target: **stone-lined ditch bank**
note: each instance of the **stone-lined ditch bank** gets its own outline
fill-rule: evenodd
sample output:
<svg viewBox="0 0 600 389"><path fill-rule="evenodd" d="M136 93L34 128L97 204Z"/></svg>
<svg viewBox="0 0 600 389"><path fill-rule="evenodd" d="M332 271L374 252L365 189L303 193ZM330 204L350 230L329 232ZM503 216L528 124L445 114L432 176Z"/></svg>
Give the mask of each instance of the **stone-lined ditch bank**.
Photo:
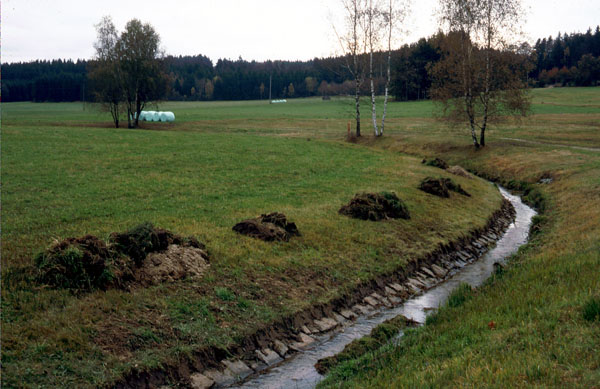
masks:
<svg viewBox="0 0 600 389"><path fill-rule="evenodd" d="M498 242L517 218L528 219L524 238L516 240L501 250L501 258L508 256L526 241L529 223L535 212L521 203L519 198L501 189L504 198L501 208L493 213L484 228L471 231L466 237L438 247L427 255L416 259L402 268L359 286L351 293L326 304L314 306L256 332L239 344L228 349L209 348L197 352L192 360L185 361L176 366L167 366L150 372L133 372L113 387L120 388L153 388L171 384L181 387L204 388L213 388L237 385L248 387L314 387L321 377L314 368L314 364L320 358L333 355L353 340L368 333L381 322L401 314L418 322L424 322L426 311L438 306L432 306L434 300L440 302L449 294L449 289L442 293L429 293L442 285L455 283L456 276L464 272ZM432 299L431 303L417 315L410 306L420 299ZM491 274L493 267L492 262L486 271L476 271L474 278L484 280ZM515 207L525 215L518 215Z"/></svg>

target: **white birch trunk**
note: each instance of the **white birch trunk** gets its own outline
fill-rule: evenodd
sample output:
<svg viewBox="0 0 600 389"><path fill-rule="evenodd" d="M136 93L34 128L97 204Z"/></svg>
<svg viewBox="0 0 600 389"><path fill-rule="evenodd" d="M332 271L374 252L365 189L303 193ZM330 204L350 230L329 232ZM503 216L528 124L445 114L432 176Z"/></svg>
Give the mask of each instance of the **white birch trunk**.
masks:
<svg viewBox="0 0 600 389"><path fill-rule="evenodd" d="M380 129L380 135L383 135L385 126L385 120L387 111L387 107L389 90L389 86L391 82L391 44L393 24L393 0L390 0L389 4L388 25L389 28L388 33L388 47L387 70L387 75L385 87L384 97L384 101L382 119Z"/></svg>
<svg viewBox="0 0 600 389"><path fill-rule="evenodd" d="M373 49L371 45L370 56L370 74L369 72L371 93L372 119L375 137L380 136L378 129L377 122L376 108L375 91L374 85L373 68Z"/></svg>

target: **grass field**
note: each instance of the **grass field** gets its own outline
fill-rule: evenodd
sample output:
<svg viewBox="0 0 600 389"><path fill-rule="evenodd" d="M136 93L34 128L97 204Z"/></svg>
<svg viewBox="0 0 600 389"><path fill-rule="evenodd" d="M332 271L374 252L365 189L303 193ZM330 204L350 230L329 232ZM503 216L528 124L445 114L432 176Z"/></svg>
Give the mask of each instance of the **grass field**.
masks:
<svg viewBox="0 0 600 389"><path fill-rule="evenodd" d="M280 318L340 296L362 282L398 268L433 248L483 225L500 204L500 195L490 182L452 177L474 195L441 200L416 189L421 179L428 175L451 176L438 169L421 165L420 159L347 143L327 137L269 136L281 130L263 116L271 108L309 119L311 110L327 115L319 99L293 102L284 109L259 103L174 104L171 108L184 118L169 128L148 124L146 130L111 129L103 126L106 115L82 110L81 104L5 104L3 108L2 177L3 187L2 244L3 293L3 383L8 386L92 387L112 382L134 367L149 369L184 357L207 346L227 347ZM200 282L184 281L127 291L111 290L74 297L70 292L38 286L18 278L20 268L32 265L32 258L56 239L91 234L106 238L111 231L121 231L147 220L184 235L194 235L206 244L211 255L211 267ZM377 223L353 220L336 213L357 191L394 191L407 203L413 219ZM273 211L283 212L298 225L302 236L287 243L265 243L235 234L230 228L240 220ZM205 111L217 118L208 131L198 120ZM258 128L245 133L237 128L242 117ZM278 123L287 120L270 111ZM345 108L340 101L331 106Z"/></svg>
<svg viewBox="0 0 600 389"><path fill-rule="evenodd" d="M488 134L489 147L475 153L464 129L449 129L432 118L435 107L429 102L391 103L386 137L375 140L370 137L368 119L363 122L365 137L358 145L342 142L352 110L346 99L301 99L278 105L256 102L165 103L158 108L176 112L176 124L144 124L144 130L111 129L108 116L79 104L2 104L2 322L2 377L4 386L95 386L112 381L133 367L149 368L180 358L206 345L227 346L278 318L313 304L334 298L361 281L403 265L406 261L483 223L501 199L488 182L455 179L475 196L470 201L432 199L415 188L425 175L445 175L442 171L419 164L422 157L435 155L505 181L513 179L539 186L548 200L540 235L516 257L506 273L478 292L461 307L443 310L428 326L408 333L399 347L351 361L334 370L325 385L354 387L417 386L594 386L600 379L600 324L582 320L581 307L591 296L600 294L600 153L553 145L600 147L600 87L534 90L532 116L519 122L506 122ZM57 238L91 233L104 237L110 232L125 229L146 219L182 234L193 234L206 243L214 260L201 283L185 281L126 292L114 290L76 297L67 292L42 288L16 280L14 269L31 264L32 256ZM405 200L413 216L410 221L360 222L337 215L337 209L357 191L394 190ZM303 236L286 244L268 244L235 235L230 228L236 221L270 211L282 211L298 224ZM535 184L543 173L555 178L550 185ZM486 326L491 319L499 324L493 332ZM520 142L504 138L533 140L542 144Z"/></svg>

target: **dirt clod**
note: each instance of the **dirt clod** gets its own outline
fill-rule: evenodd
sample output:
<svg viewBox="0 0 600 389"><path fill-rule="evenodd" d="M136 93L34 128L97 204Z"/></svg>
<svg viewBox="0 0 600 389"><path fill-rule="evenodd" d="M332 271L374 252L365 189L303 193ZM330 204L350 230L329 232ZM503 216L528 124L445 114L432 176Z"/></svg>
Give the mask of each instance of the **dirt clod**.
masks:
<svg viewBox="0 0 600 389"><path fill-rule="evenodd" d="M266 241L288 241L293 236L300 236L300 234L295 223L289 222L284 214L275 212L274 213L264 214L256 218L243 220L235 225L232 229L238 233L246 235Z"/></svg>
<svg viewBox="0 0 600 389"><path fill-rule="evenodd" d="M449 190L453 191L468 197L472 196L466 191L458 184L453 181L452 179L448 178L442 178L443 181L446 186Z"/></svg>
<svg viewBox="0 0 600 389"><path fill-rule="evenodd" d="M423 161L424 164L428 166L438 167L438 168L446 170L449 166L446 161L443 160L439 158L434 158L434 159L427 161L425 158Z"/></svg>
<svg viewBox="0 0 600 389"><path fill-rule="evenodd" d="M394 218L410 219L410 214L405 204L395 193L387 192L379 193L363 193L357 194L348 204L341 207L338 213L351 217L364 220L378 221L383 219Z"/></svg>
<svg viewBox="0 0 600 389"><path fill-rule="evenodd" d="M420 183L419 189L427 193L440 197L447 198L449 197L449 193L448 189L445 184L442 180L429 177L427 177Z"/></svg>
<svg viewBox="0 0 600 389"><path fill-rule="evenodd" d="M431 194L441 197L446 198L450 197L449 191L453 191L468 197L472 196L462 188L459 184L455 183L452 179L448 178L437 178L427 177L420 183L419 189Z"/></svg>

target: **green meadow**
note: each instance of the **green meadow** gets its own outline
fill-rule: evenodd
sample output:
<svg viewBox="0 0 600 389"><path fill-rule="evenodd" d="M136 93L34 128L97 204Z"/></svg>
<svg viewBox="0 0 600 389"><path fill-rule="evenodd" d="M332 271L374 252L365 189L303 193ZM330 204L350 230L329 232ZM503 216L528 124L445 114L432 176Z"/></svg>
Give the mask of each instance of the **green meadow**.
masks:
<svg viewBox="0 0 600 389"><path fill-rule="evenodd" d="M488 181L463 179L420 163L423 157L438 156L489 177L525 184L543 194L545 207L535 239L512 260L510 267L460 306L444 309L426 327L409 332L398 348L387 347L334 369L324 385L353 387L412 386L561 386L589 386L598 380L600 324L582 319L581 307L599 291L600 181L600 152L570 147L600 147L600 87L533 90L532 116L519 121L507 120L489 132L487 148L474 152L464 128L449 128L434 119L436 107L429 101L390 103L385 137L372 138L367 101L363 101L363 138L357 143L345 142L347 122L352 122L351 99L293 99L282 105L261 101L235 102L164 102L152 108L176 112L175 124L143 123L141 129L111 128L110 116L93 105L78 103L2 103L2 382L7 387L93 387L109 385L133 369L151 369L182 360L207 347L230 347L263 327L310 306L335 299L365 281L399 268L437 246L483 225L502 200L496 188ZM105 239L110 232L123 230L147 220L183 235L193 235L207 245L212 264L201 280L183 280L149 287L75 294L35 283L28 273L33 257L57 239L92 234ZM395 191L411 210L411 220L359 221L337 214L338 209L359 191ZM230 228L238 221L272 211L283 212L297 224L302 236L285 243L266 243L235 234ZM474 196L439 199L416 189L425 176L450 176ZM536 183L543 173L555 179L549 186ZM486 326L491 319L499 324L494 332Z"/></svg>

